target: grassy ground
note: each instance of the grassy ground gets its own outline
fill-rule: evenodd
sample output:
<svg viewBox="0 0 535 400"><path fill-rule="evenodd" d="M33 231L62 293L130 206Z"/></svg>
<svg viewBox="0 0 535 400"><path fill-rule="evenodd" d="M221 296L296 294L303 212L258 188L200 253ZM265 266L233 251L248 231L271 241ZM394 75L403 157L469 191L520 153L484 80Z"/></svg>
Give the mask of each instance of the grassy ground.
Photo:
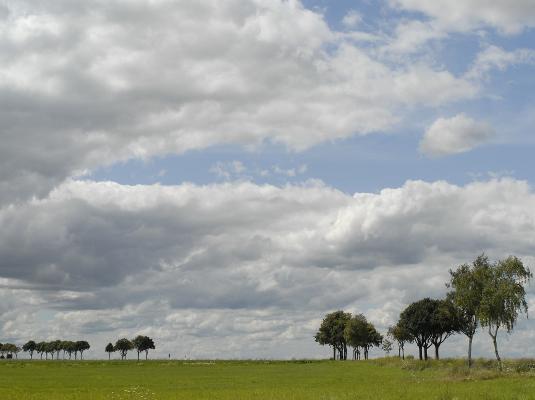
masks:
<svg viewBox="0 0 535 400"><path fill-rule="evenodd" d="M480 361L470 373L461 360L449 360L438 362L401 361L396 359L382 359L368 362L299 361L287 362L237 361L199 362L165 361L151 361L138 363L134 361L85 361L81 362L53 361L0 361L0 399L96 399L300 399L315 400L366 399L535 399L535 361L518 361L506 363L503 372L497 371L495 363Z"/></svg>

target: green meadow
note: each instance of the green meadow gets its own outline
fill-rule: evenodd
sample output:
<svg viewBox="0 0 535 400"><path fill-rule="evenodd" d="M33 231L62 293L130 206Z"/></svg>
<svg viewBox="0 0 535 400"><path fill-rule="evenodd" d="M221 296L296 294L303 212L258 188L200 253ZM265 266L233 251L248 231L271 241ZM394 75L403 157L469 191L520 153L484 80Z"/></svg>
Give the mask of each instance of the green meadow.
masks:
<svg viewBox="0 0 535 400"><path fill-rule="evenodd" d="M535 361L505 361L503 371L499 371L495 363L477 359L475 368L469 371L461 360L453 360L421 362L413 360L402 361L394 358L358 362L348 361L154 361L139 362L133 361L6 361L0 363L0 399L9 399L230 399L323 399L327 400L352 399L535 399Z"/></svg>

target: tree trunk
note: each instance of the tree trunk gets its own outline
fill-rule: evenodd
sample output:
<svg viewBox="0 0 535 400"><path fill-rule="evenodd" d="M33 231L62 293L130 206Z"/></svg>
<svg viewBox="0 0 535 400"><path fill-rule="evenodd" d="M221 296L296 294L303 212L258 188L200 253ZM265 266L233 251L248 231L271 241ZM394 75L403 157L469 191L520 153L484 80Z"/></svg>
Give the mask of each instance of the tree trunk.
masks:
<svg viewBox="0 0 535 400"><path fill-rule="evenodd" d="M404 350L404 346L402 346L402 359L404 360L405 359Z"/></svg>
<svg viewBox="0 0 535 400"><path fill-rule="evenodd" d="M146 353L146 360L148 360L148 351L144 352Z"/></svg>
<svg viewBox="0 0 535 400"><path fill-rule="evenodd" d="M422 346L420 345L418 345L419 353L419 360L422 360L423 359L422 354Z"/></svg>
<svg viewBox="0 0 535 400"><path fill-rule="evenodd" d="M438 360L439 360L439 346L438 344L434 344L435 350L435 359Z"/></svg>
<svg viewBox="0 0 535 400"><path fill-rule="evenodd" d="M427 362L428 358L428 347L424 345L424 358Z"/></svg>
<svg viewBox="0 0 535 400"><path fill-rule="evenodd" d="M468 356L468 365L470 369L472 365L472 344L473 336L469 336Z"/></svg>
<svg viewBox="0 0 535 400"><path fill-rule="evenodd" d="M498 324L493 334L492 331L490 324L489 323L489 327L488 332L492 339L494 347L495 355L501 370L501 359L498 352L497 341L497 333L499 328Z"/></svg>
<svg viewBox="0 0 535 400"><path fill-rule="evenodd" d="M336 349L334 345L332 346L333 348L333 360L336 360Z"/></svg>
<svg viewBox="0 0 535 400"><path fill-rule="evenodd" d="M107 353L109 354L109 360L111 360L111 352Z"/></svg>

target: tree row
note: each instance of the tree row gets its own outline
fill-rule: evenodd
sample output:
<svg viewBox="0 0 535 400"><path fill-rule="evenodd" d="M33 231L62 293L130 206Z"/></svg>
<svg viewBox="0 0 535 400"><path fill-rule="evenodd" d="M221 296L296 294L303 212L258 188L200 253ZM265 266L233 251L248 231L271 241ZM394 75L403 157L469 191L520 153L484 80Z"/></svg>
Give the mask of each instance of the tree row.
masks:
<svg viewBox="0 0 535 400"><path fill-rule="evenodd" d="M435 358L439 360L439 347L451 336L458 333L466 335L468 339L468 365L472 365L472 341L479 327L486 328L493 344L496 358L501 363L497 341L498 330L503 329L510 333L513 329L521 312L527 314L528 309L525 286L532 277L532 273L519 258L513 256L492 263L483 253L470 264L464 264L450 271L450 280L445 286L450 289L445 298L441 299L424 298L408 305L400 314L398 322L388 329L387 336L398 343L398 356L404 357L406 343L415 343L418 348L419 360L428 359L428 349L434 347ZM366 360L369 348L381 345L388 353L391 348L391 342L380 335L372 324L361 314L353 316L340 310L326 315L315 337L317 343L333 347L333 359L347 360L347 347L353 347L353 359L359 359L362 351Z"/></svg>

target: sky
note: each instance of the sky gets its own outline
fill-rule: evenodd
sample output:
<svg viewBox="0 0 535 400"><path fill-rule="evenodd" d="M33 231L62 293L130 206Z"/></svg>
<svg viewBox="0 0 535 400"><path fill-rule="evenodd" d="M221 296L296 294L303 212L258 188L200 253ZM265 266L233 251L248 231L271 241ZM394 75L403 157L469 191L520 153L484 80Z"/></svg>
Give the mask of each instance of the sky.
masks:
<svg viewBox="0 0 535 400"><path fill-rule="evenodd" d="M331 351L314 343L313 336L325 314L338 309L365 314L383 334L412 300L444 297L450 270L484 252L494 261L514 254L535 269L535 135L535 0L434 0L120 0L114 1L4 0L0 6L0 341L22 343L28 340L83 339L91 342L90 358L106 357L104 346L121 338L147 334L155 339L154 357L193 358L329 358ZM535 324L522 315L512 334L501 333L499 343L503 357L535 356ZM474 343L475 356L493 356L490 336L480 329ZM466 338L458 335L445 342L443 355L460 356L466 352ZM529 307L535 308L535 289L529 287Z"/></svg>

